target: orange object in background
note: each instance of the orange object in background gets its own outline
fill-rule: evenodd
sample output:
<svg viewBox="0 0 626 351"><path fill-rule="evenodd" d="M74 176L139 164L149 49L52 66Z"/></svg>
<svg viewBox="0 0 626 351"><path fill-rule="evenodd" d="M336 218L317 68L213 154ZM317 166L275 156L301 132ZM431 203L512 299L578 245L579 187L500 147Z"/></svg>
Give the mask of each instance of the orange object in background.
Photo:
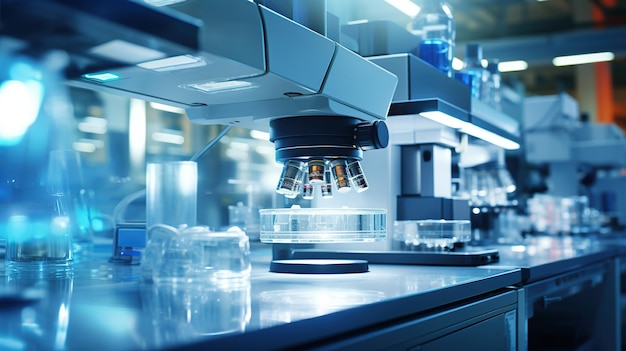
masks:
<svg viewBox="0 0 626 351"><path fill-rule="evenodd" d="M615 112L613 88L611 73L611 63L609 62L594 63L595 77L596 104L597 108L596 115L597 116L596 121L599 123L615 123ZM592 7L592 18L596 28L601 28L605 26L607 20L601 8L597 5ZM617 0L600 0L600 3L606 7L613 7L617 5Z"/></svg>

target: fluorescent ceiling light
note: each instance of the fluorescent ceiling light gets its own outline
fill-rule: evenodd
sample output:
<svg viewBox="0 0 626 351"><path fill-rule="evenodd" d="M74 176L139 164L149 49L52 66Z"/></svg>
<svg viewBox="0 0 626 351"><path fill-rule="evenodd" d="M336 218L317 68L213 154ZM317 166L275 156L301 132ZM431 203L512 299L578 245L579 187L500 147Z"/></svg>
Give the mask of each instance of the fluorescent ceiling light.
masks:
<svg viewBox="0 0 626 351"><path fill-rule="evenodd" d="M185 140L184 136L181 135L174 132L164 131L166 132L156 132L152 133L152 140L158 142L171 144L180 145L184 144L184 140Z"/></svg>
<svg viewBox="0 0 626 351"><path fill-rule="evenodd" d="M72 148L76 151L86 153L91 153L95 152L97 148L96 147L93 143L85 142L73 142L72 144Z"/></svg>
<svg viewBox="0 0 626 351"><path fill-rule="evenodd" d="M464 124L460 130L462 132L475 137L483 140L507 150L515 150L520 148L520 144L511 140L489 131L470 123L464 122Z"/></svg>
<svg viewBox="0 0 626 351"><path fill-rule="evenodd" d="M250 132L250 136L255 139L269 141L270 139L270 134L267 132L260 131L256 130L251 130Z"/></svg>
<svg viewBox="0 0 626 351"><path fill-rule="evenodd" d="M178 56L171 57L145 62L139 63L137 66L159 72L171 71L205 66L206 62L202 58L189 55L180 55Z"/></svg>
<svg viewBox="0 0 626 351"><path fill-rule="evenodd" d="M88 116L83 121L79 123L77 127L81 132L95 134L105 134L107 131L107 120L103 118L94 117Z"/></svg>
<svg viewBox="0 0 626 351"><path fill-rule="evenodd" d="M600 52L598 53L594 53L577 55L563 56L555 57L553 60L553 64L556 66L560 66L575 65L592 63L610 61L614 59L615 55L611 52Z"/></svg>
<svg viewBox="0 0 626 351"><path fill-rule="evenodd" d="M514 61L504 61L499 63L498 66L498 70L501 72L507 72L522 71L527 69L528 68L528 64L526 61L522 60L516 60Z"/></svg>
<svg viewBox="0 0 626 351"><path fill-rule="evenodd" d="M123 63L132 64L163 58L166 55L163 52L121 40L116 39L94 47L89 49L89 53Z"/></svg>
<svg viewBox="0 0 626 351"><path fill-rule="evenodd" d="M104 143L102 140L90 139L80 139L77 141L72 143L72 148L77 151L85 153L92 153L96 151L97 149L101 149L104 147Z"/></svg>
<svg viewBox="0 0 626 351"><path fill-rule="evenodd" d="M386 0L384 1L407 15L412 18L416 16L420 10L420 8L421 7L409 0Z"/></svg>
<svg viewBox="0 0 626 351"><path fill-rule="evenodd" d="M454 129L458 129L462 127L466 122L460 120L445 113L440 111L425 111L418 114L424 117Z"/></svg>
<svg viewBox="0 0 626 351"><path fill-rule="evenodd" d="M159 103L151 102L149 104L151 108L162 111L167 112L178 114L185 114L185 110L181 108L163 104Z"/></svg>

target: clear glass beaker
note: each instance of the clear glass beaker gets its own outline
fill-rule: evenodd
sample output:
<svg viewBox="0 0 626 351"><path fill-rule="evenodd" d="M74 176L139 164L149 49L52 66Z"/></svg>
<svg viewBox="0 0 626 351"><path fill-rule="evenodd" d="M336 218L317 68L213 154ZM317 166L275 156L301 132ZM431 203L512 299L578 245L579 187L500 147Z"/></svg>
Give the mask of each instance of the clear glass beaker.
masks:
<svg viewBox="0 0 626 351"><path fill-rule="evenodd" d="M83 247L93 242L93 237L91 211L89 200L84 184L82 168L82 164L79 152L67 149L50 150L47 175L49 193L62 194L66 200L65 202L67 214L71 223L73 245L75 253L80 252Z"/></svg>
<svg viewBox="0 0 626 351"><path fill-rule="evenodd" d="M169 227L175 229L196 225L197 213L197 186L198 180L197 163L190 161L176 161L168 162L148 163L146 173L146 247L141 262L141 268L142 276L147 280L152 280L152 263L159 254L159 247L166 244L163 240L167 240L168 236L151 237L155 227Z"/></svg>
<svg viewBox="0 0 626 351"><path fill-rule="evenodd" d="M8 217L7 224L7 241L6 258L8 275L27 277L32 278L37 277L66 276L72 269L73 252L72 247L72 235L71 222L67 212L66 197L61 193L49 194L42 189L40 195L35 199L19 210L13 215Z"/></svg>

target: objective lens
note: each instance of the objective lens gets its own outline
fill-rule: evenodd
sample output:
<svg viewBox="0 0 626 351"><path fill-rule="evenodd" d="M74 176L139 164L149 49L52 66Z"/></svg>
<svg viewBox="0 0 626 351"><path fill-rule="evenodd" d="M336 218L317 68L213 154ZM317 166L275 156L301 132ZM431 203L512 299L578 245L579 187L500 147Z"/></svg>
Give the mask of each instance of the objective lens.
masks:
<svg viewBox="0 0 626 351"><path fill-rule="evenodd" d="M299 193L302 182L304 175L304 163L300 161L296 160L290 160L285 162L282 173L277 186L276 191L280 194L282 194L289 198L295 198Z"/></svg>
<svg viewBox="0 0 626 351"><path fill-rule="evenodd" d="M346 166L346 162L343 160L334 160L329 163L332 172L336 187L338 192L343 193L350 191L351 186L350 185L350 181L347 173Z"/></svg>
<svg viewBox="0 0 626 351"><path fill-rule="evenodd" d="M305 182L303 186L303 199L310 200L312 200L314 197L314 186L311 184L307 182Z"/></svg>
<svg viewBox="0 0 626 351"><path fill-rule="evenodd" d="M331 179L331 173L328 169L325 172L325 180L324 184L321 185L321 189L322 197L325 198L332 198L333 196L332 184Z"/></svg>
<svg viewBox="0 0 626 351"><path fill-rule="evenodd" d="M325 165L323 160L312 160L308 162L308 179L311 184L320 183L320 184L324 182Z"/></svg>
<svg viewBox="0 0 626 351"><path fill-rule="evenodd" d="M354 186L356 191L360 193L368 189L368 183L365 176L360 163L358 160L353 160L348 162L347 170L351 181Z"/></svg>

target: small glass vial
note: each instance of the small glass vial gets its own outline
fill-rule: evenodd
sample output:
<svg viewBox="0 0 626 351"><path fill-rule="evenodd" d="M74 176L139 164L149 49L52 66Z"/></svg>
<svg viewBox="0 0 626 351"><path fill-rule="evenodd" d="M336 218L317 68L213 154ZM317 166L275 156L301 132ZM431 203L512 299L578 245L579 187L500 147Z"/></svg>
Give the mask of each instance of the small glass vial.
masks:
<svg viewBox="0 0 626 351"><path fill-rule="evenodd" d="M348 162L347 169L351 182L355 189L358 193L362 192L368 189L368 183L359 161L357 160L352 160Z"/></svg>
<svg viewBox="0 0 626 351"><path fill-rule="evenodd" d="M308 163L308 179L311 184L320 184L324 183L325 165L324 160L310 160Z"/></svg>
<svg viewBox="0 0 626 351"><path fill-rule="evenodd" d="M332 187L331 174L330 170L325 170L325 180L324 184L322 184L320 188L321 188L322 197L328 199L333 197L333 191Z"/></svg>
<svg viewBox="0 0 626 351"><path fill-rule="evenodd" d="M287 160L284 165L282 173L277 186L276 191L281 194L289 198L294 198L298 195L304 176L304 164L302 161L294 160Z"/></svg>
<svg viewBox="0 0 626 351"><path fill-rule="evenodd" d="M349 176L348 174L345 160L334 160L329 163L335 184L338 192L342 193L349 192L351 188Z"/></svg>

